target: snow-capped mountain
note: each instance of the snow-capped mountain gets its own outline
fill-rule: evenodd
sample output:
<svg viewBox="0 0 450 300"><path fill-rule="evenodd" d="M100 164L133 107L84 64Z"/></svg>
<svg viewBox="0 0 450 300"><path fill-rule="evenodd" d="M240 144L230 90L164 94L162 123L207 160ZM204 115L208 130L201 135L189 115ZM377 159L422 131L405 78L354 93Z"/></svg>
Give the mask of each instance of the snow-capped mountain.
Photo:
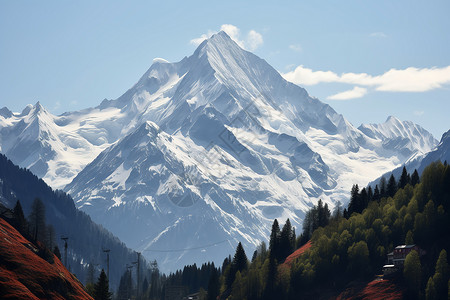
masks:
<svg viewBox="0 0 450 300"><path fill-rule="evenodd" d="M287 81L265 61L241 48L223 31L202 42L193 55L174 64L158 59L133 87L116 100L104 100L98 107L56 116L37 117L43 122L38 131L48 136L34 135L33 156L14 162L26 166L40 160L47 163L43 176L53 187L64 187L73 196L78 206L118 236L131 247L143 252L146 257L158 260L165 271L174 269L188 263L218 260L233 252L238 240L249 250L266 237L274 217L283 222L287 217L299 229L305 211L320 198L332 205L337 201L347 201L349 190L353 183L364 184L406 161L414 149L421 151L433 148L436 143L425 130L415 130L416 124L392 121L392 126L371 125L359 130L329 106L312 97L302 88ZM2 152L9 150L23 131L18 123L31 124L29 116L36 105L21 114L14 114L2 109L0 116ZM393 146L396 132L404 139ZM47 147L52 155L40 154Z"/></svg>
<svg viewBox="0 0 450 300"><path fill-rule="evenodd" d="M408 161L405 162L404 166L411 175L416 169L420 175L426 167L433 162L440 161L444 163L445 161L450 162L450 130L444 133L438 145L431 151L427 153L411 157ZM403 169L403 165L402 165L387 173L383 175L386 179L392 174L397 178L399 178L401 174ZM381 176L371 183L373 185L377 184Z"/></svg>
<svg viewBox="0 0 450 300"><path fill-rule="evenodd" d="M437 140L433 136L433 135L420 126L410 121L403 121L403 122L392 116L389 116L385 122L381 124L367 124L369 125L362 124L358 129L368 136L372 138L381 140L385 149L391 150L395 153L401 153L406 158L427 153L437 144Z"/></svg>

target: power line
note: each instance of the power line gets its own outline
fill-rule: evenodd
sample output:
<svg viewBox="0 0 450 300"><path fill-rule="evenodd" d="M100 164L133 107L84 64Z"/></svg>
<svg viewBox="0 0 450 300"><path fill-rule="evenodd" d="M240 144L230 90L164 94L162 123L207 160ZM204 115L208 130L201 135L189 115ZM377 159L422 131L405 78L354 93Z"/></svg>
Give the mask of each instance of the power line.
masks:
<svg viewBox="0 0 450 300"><path fill-rule="evenodd" d="M179 249L170 249L162 250L150 249L146 249L143 251L156 252L177 252L194 250L211 247L229 241L229 239L227 239L225 240L211 244L209 244L201 246L189 248Z"/></svg>

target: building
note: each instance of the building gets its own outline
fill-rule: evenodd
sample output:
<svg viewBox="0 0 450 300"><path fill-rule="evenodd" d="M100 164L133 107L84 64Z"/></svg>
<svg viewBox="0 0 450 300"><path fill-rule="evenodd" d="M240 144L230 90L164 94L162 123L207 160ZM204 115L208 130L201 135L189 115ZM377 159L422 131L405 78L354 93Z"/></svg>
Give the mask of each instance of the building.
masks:
<svg viewBox="0 0 450 300"><path fill-rule="evenodd" d="M407 255L413 250L417 251L420 257L425 254L425 250L420 249L417 245L413 244L411 245L400 245L396 247L393 251L387 254L387 264L383 266L382 271L383 269L383 278L387 278L392 276L398 271L402 269Z"/></svg>
<svg viewBox="0 0 450 300"><path fill-rule="evenodd" d="M410 244L412 245L400 245L396 247L395 248L393 252L392 263L397 267L403 267L406 256L413 250L417 251L418 255L420 256L424 255L424 251L414 244ZM388 259L389 261L389 257L388 255Z"/></svg>

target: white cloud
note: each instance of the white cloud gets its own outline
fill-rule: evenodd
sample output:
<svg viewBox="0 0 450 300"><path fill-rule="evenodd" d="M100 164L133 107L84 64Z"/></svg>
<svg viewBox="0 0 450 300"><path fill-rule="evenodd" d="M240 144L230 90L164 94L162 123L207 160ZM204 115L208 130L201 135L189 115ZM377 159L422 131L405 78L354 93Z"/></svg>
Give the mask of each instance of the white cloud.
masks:
<svg viewBox="0 0 450 300"><path fill-rule="evenodd" d="M369 35L370 37L381 38L385 38L388 36L385 33L381 32L374 32Z"/></svg>
<svg viewBox="0 0 450 300"><path fill-rule="evenodd" d="M257 48L263 44L263 38L261 34L251 29L247 35L246 44L248 48L248 49L252 51L257 49Z"/></svg>
<svg viewBox="0 0 450 300"><path fill-rule="evenodd" d="M302 50L302 49L301 45L297 44L293 44L289 46L289 50L290 49L293 51L297 52L301 52Z"/></svg>
<svg viewBox="0 0 450 300"><path fill-rule="evenodd" d="M202 34L200 37L189 40L191 41L189 42L195 46L196 46L200 45L203 41L207 39L214 34L218 32L214 31L208 30L209 31L205 34Z"/></svg>
<svg viewBox="0 0 450 300"><path fill-rule="evenodd" d="M285 79L294 83L302 85L313 85L325 82L328 83L333 82L372 87L377 91L400 92L424 92L440 88L450 84L450 66L439 68L435 67L429 68L420 68L410 67L402 70L392 69L380 75L375 76L365 73L343 73L339 75L331 71L317 71L301 66L299 66L292 71L282 74Z"/></svg>
<svg viewBox="0 0 450 300"><path fill-rule="evenodd" d="M247 50L251 51L255 50L263 44L263 36L259 33L254 30L250 30L242 40L241 37L241 33L239 28L231 24L223 24L220 29L220 30L225 32L241 47ZM217 31L208 30L208 32L204 34L197 38L190 40L190 43L196 46L200 45L205 39L207 39L217 32Z"/></svg>
<svg viewBox="0 0 450 300"><path fill-rule="evenodd" d="M347 100L351 99L360 98L367 94L367 89L365 88L355 86L352 90L349 90L327 97L327 99L332 100Z"/></svg>
<svg viewBox="0 0 450 300"><path fill-rule="evenodd" d="M426 112L422 111L414 111L413 114L417 116L421 116Z"/></svg>

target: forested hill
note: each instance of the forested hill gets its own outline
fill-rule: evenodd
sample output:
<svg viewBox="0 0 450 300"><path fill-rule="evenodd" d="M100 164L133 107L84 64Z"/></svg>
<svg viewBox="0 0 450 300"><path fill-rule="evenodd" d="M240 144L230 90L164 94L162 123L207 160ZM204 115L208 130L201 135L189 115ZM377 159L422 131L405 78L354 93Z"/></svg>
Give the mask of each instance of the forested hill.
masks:
<svg viewBox="0 0 450 300"><path fill-rule="evenodd" d="M84 284L86 281L88 263L95 265L97 270L106 269L106 257L103 249L110 249L110 281L112 287L117 287L122 273L126 265L136 260L136 253L129 249L116 237L101 226L94 223L90 217L76 208L70 196L59 190L54 191L43 181L27 170L14 165L6 156L0 153L0 202L9 208L13 208L18 199L21 203L26 217L30 215L33 201L38 198L45 204L45 220L47 224L52 225L48 233L53 235L53 240L58 243L59 248L63 251L63 243L60 237L68 237L68 267Z"/></svg>
<svg viewBox="0 0 450 300"><path fill-rule="evenodd" d="M332 213L321 202L307 213L309 221L302 234L297 240L297 248L309 239L312 245L287 266L282 264L284 255L278 257L283 247L291 248L292 244L280 245L281 235L277 222L274 222L268 252L262 246L253 256L251 263L238 270L233 268L223 269L221 295L235 299L325 299L340 297L347 298L349 288L362 282L368 283L374 279L376 274L382 274L382 267L387 261L387 254L400 244L415 244L421 249L420 254L413 250L406 258L404 268L397 273L393 280L385 280L379 284L385 288L383 297L389 297L397 299L402 295L407 298L447 299L449 283L449 269L447 258L450 248L450 166L436 162L430 164L423 172L420 178L407 174L398 179L392 178L388 184L390 190L377 190L376 198L372 192L367 194L368 187L360 191L353 188L352 200L345 212L339 209ZM376 280L365 287L364 294L376 289Z"/></svg>

